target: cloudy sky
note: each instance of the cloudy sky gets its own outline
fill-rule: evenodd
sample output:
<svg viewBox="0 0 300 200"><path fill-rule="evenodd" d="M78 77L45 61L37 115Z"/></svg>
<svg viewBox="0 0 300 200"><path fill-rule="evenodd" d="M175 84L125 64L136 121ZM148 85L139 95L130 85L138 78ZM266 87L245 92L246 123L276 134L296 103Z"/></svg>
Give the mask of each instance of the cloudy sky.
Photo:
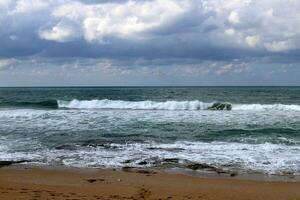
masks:
<svg viewBox="0 0 300 200"><path fill-rule="evenodd" d="M0 86L24 86L97 85L101 86L114 85L300 85L300 0L129 0L27 0L0 0Z"/></svg>

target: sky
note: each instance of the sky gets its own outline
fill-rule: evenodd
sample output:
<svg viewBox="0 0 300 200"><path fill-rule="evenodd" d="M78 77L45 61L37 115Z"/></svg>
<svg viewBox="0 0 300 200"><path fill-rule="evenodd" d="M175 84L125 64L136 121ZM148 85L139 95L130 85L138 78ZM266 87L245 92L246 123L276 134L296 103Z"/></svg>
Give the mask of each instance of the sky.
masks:
<svg viewBox="0 0 300 200"><path fill-rule="evenodd" d="M0 86L128 86L165 85L176 86L194 85L203 86L218 86L231 85L235 86L254 85L300 85L300 0L128 0L4 0L0 0Z"/></svg>

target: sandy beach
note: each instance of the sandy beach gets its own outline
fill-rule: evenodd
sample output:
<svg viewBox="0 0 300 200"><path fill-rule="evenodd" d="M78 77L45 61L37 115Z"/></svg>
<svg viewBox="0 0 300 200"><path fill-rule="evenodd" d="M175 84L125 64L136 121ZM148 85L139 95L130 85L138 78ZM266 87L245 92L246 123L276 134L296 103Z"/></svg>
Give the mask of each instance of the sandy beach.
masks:
<svg viewBox="0 0 300 200"><path fill-rule="evenodd" d="M6 167L0 169L0 199L9 200L37 200L41 199L58 200L81 200L114 199L194 199L216 200L218 199L227 200L240 200L244 199L267 200L279 199L284 200L300 200L300 182L286 182L241 180L229 178L212 178L196 177L188 175L158 172L128 172L111 170L95 169L66 169L40 168L28 166Z"/></svg>

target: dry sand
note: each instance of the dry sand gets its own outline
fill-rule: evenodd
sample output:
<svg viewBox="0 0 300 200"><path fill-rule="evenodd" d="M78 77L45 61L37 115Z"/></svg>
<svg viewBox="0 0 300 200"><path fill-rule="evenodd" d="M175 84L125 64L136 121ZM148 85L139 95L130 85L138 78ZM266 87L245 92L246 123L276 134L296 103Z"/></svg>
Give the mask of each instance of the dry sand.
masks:
<svg viewBox="0 0 300 200"><path fill-rule="evenodd" d="M73 169L50 169L23 166L19 167L8 167L0 169L0 200L74 200L120 199L194 199L213 200L217 199L224 200L286 200L300 200L300 182L282 182L260 181L240 180L228 178L202 178L179 174L172 174L159 172L155 174L150 174L109 170Z"/></svg>

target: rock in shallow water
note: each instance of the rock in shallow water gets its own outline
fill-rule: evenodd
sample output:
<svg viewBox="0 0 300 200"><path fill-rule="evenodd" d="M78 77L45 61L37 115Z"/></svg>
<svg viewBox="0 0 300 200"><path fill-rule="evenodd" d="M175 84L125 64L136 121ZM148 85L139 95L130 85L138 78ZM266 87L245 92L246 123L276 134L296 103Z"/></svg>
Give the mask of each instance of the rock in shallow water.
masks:
<svg viewBox="0 0 300 200"><path fill-rule="evenodd" d="M208 108L211 110L232 110L232 106L231 104L226 102L222 103L221 102L217 102L215 103L210 107Z"/></svg>
<svg viewBox="0 0 300 200"><path fill-rule="evenodd" d="M22 161L0 161L0 169L2 167L9 166L15 164L24 163L25 162L29 162L25 160L20 160Z"/></svg>

